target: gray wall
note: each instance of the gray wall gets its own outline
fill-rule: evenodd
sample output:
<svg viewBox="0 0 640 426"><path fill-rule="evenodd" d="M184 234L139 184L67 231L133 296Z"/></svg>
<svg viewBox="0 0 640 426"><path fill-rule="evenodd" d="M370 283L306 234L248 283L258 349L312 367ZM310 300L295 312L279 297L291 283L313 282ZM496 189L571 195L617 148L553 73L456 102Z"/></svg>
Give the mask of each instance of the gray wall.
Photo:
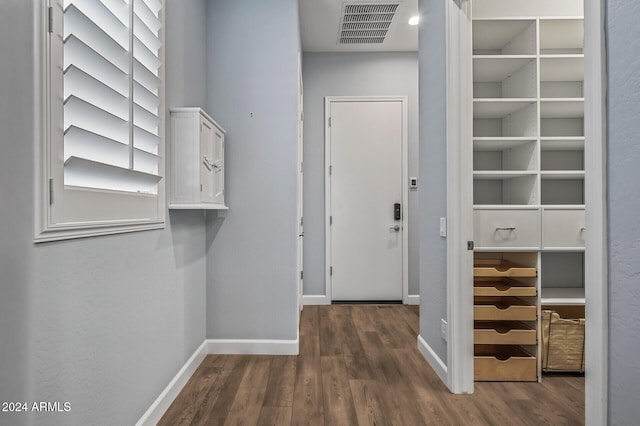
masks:
<svg viewBox="0 0 640 426"><path fill-rule="evenodd" d="M325 279L324 166L324 96L408 96L409 154L409 176L418 176L418 114L417 53L413 52L395 53L304 53L303 60L304 101L305 120L304 125L304 223L305 227L304 250L304 295L325 295ZM418 269L418 197L416 191L409 191L409 295L419 294Z"/></svg>
<svg viewBox="0 0 640 426"><path fill-rule="evenodd" d="M253 0L217 0L209 3L208 18L208 110L227 132L226 139L225 165L226 169L225 200L229 207L227 212L210 215L207 222L208 261L207 266L207 337L214 339L297 339L297 268L296 261L297 227L296 221L297 143L297 100L299 37L297 0L276 0L268 2L257 2Z"/></svg>
<svg viewBox="0 0 640 426"><path fill-rule="evenodd" d="M640 121L640 64L638 60L640 52L640 27L636 19L640 14L640 3L633 0L607 1L607 6L608 92L608 200L607 204L609 215L609 344L609 417L611 425L624 425L637 424L640 417L640 405L637 400L640 393L640 356L640 266L639 254L640 246L640 229L637 216L640 209L640 193L637 185L640 160Z"/></svg>
<svg viewBox="0 0 640 426"><path fill-rule="evenodd" d="M440 336L440 319L447 316L446 283L446 239L439 237L439 217L446 217L446 70L445 19L445 0L419 0L420 15L427 20L419 27L419 90L420 116L419 171L421 181L419 209L419 241L420 285L420 334L446 365L447 359L447 344Z"/></svg>
<svg viewBox="0 0 640 426"><path fill-rule="evenodd" d="M87 424L122 425L135 423L205 338L205 225L201 214L186 212L169 214L166 229L37 245L33 245L34 197L34 158L37 139L32 121L37 109L35 51L33 16L41 0L5 0L0 3L0 15L4 17L0 30L0 113L0 340L0 401L70 401L71 413L0 415L0 424ZM185 71L203 67L204 43L191 43L191 39L203 40L206 3L202 0L168 0L167 57L182 55L187 62L170 61L167 70L167 105L203 104L203 74Z"/></svg>

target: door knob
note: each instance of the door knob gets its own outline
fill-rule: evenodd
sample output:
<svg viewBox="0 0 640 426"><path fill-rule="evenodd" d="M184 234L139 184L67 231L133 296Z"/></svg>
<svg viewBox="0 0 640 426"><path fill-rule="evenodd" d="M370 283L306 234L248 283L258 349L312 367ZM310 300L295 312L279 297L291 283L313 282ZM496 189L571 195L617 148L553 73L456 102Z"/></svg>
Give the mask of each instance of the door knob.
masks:
<svg viewBox="0 0 640 426"><path fill-rule="evenodd" d="M397 232L400 230L400 226L399 225L395 225L395 226L389 228L389 229L394 231Z"/></svg>

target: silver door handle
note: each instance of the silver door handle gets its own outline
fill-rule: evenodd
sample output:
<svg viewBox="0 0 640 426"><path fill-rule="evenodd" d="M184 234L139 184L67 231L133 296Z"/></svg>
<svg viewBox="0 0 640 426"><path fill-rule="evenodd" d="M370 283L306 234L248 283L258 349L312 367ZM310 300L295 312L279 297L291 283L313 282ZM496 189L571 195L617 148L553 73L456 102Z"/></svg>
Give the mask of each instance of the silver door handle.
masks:
<svg viewBox="0 0 640 426"><path fill-rule="evenodd" d="M217 168L217 166L208 159L206 155L204 155L203 158L203 163L207 168L211 172L213 168Z"/></svg>
<svg viewBox="0 0 640 426"><path fill-rule="evenodd" d="M389 229L394 231L399 232L400 228L400 226L399 225L395 225L395 226L389 228Z"/></svg>

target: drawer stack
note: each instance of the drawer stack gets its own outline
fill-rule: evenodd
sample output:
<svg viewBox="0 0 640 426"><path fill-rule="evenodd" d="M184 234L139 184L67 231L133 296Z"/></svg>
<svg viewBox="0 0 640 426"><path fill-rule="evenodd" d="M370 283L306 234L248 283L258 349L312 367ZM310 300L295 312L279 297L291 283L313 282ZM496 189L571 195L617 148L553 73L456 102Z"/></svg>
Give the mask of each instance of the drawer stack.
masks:
<svg viewBox="0 0 640 426"><path fill-rule="evenodd" d="M474 265L474 378L478 381L534 381L538 380L537 343L537 319L538 311L536 278L538 269L534 266L526 266L503 260L481 259L476 257Z"/></svg>

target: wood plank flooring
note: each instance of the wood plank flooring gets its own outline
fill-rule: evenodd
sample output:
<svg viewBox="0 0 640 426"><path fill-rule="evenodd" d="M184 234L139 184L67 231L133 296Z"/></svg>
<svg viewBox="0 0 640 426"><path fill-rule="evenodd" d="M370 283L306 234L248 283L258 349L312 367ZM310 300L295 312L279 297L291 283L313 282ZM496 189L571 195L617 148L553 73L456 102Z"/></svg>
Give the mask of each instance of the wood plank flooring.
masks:
<svg viewBox="0 0 640 426"><path fill-rule="evenodd" d="M417 351L418 311L416 306L392 305L333 305L329 306L307 306L302 313L299 356L208 355L161 420L160 425L453 425L584 425L584 377L568 375L544 376L542 383L476 383L474 395L452 395Z"/></svg>

